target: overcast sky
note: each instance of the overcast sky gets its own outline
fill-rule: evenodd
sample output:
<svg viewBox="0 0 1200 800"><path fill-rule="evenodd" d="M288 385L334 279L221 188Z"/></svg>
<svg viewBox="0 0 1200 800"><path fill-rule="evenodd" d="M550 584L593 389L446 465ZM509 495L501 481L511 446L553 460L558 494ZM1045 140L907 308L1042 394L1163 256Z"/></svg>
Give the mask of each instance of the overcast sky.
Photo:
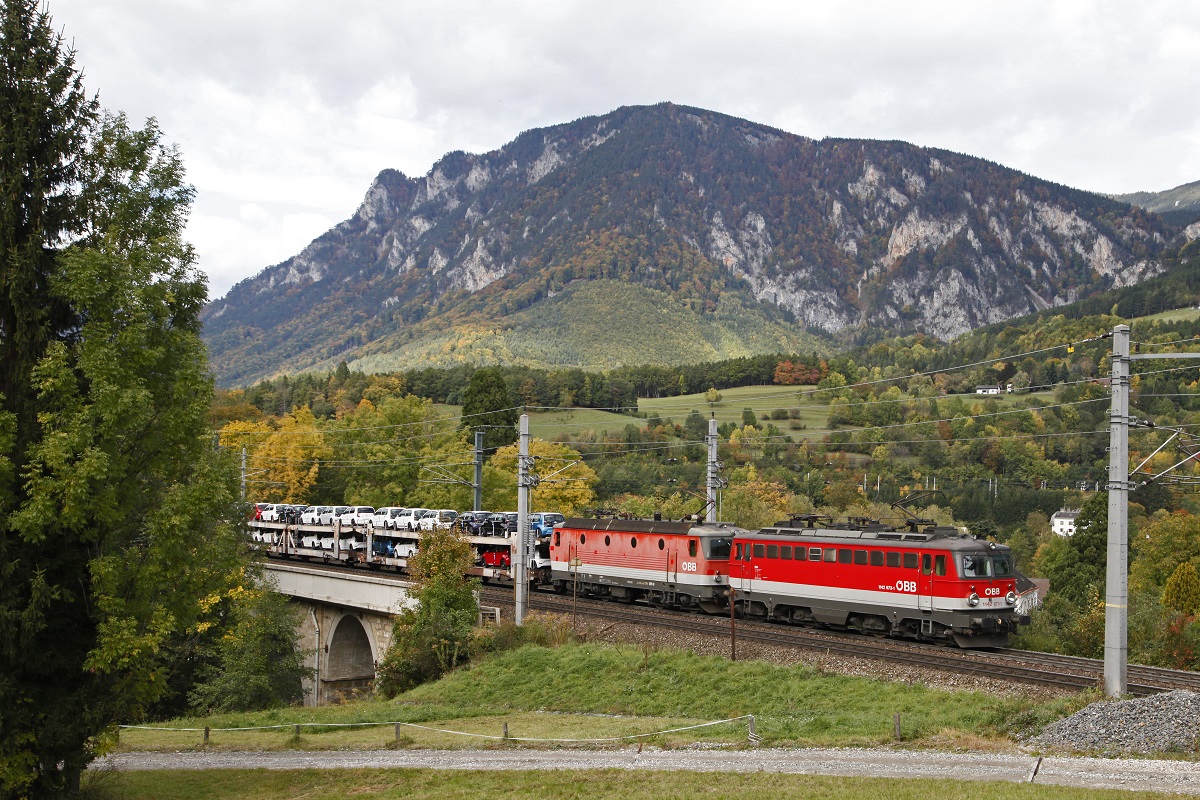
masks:
<svg viewBox="0 0 1200 800"><path fill-rule="evenodd" d="M216 299L237 282L295 254L314 238L353 213L377 172L390 167L420 177L447 151L487 152L527 130L631 105L670 101L727 113L804 135L896 139L980 156L1065 185L1103 192L1163 190L1200 179L1200 3L1189 0L884 2L840 0L775 2L692 0L686 2L539 0L428 0L46 0L56 24L74 44L90 91L97 92L103 105L138 119L156 116L168 140L179 143L198 197L188 231Z"/></svg>

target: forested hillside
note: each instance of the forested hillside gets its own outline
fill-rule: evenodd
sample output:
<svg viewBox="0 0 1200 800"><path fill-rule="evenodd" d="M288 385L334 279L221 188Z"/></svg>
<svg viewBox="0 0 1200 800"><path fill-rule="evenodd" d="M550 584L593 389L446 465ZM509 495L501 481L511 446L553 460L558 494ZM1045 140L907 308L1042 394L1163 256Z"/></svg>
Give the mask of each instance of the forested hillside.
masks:
<svg viewBox="0 0 1200 800"><path fill-rule="evenodd" d="M1159 272L1176 230L1139 208L1037 179L980 159L899 142L805 138L712 112L666 104L632 108L529 132L489 154L449 153L424 178L412 179L390 169L380 173L357 212L294 257L238 285L206 310L205 329L214 368L225 386L345 360L366 370L483 363L600 368L632 363L671 363L782 351L830 348L805 335L831 337L842 345L909 331L947 339L986 324L1061 305L1112 287L1133 285Z"/></svg>
<svg viewBox="0 0 1200 800"><path fill-rule="evenodd" d="M749 527L768 525L791 514L816 513L898 520L907 512L1011 545L1023 572L1052 581L1046 610L1023 635L1026 645L1096 656L1102 645L1105 509L1109 435L1108 332L1123 319L1106 314L1075 319L1059 315L1018 321L1001 331L978 331L947 345L920 335L894 338L838 356L774 355L682 367L626 367L597 373L512 367L499 370L510 408L526 407L547 435L533 449L545 471L580 462L569 491L556 481L534 490L534 509L591 514L597 507L644 517L656 512L674 518L701 510L706 453L703 443L710 412L721 419L719 456L728 485L721 493L721 518ZM299 502L344 502L465 508L470 504L471 420L432 402L459 403L474 377L471 366L368 375L343 366L334 371L261 382L250 389L221 392L213 416L225 445L247 448L250 466L266 472L260 496ZM1149 457L1131 494L1131 647L1142 662L1194 667L1200 624L1188 598L1200 560L1200 503L1187 485L1147 478L1184 458L1173 445L1154 453L1173 433L1200 425L1200 365L1163 359L1137 362L1130 413L1155 427L1138 426L1130 439L1131 465ZM1176 321L1133 319L1133 338L1142 353L1194 349L1200 340L1200 314ZM484 472L484 505L498 510L515 504L515 459L509 447L489 459ZM556 409L562 405L619 410L624 424L588 425ZM1049 517L1062 508L1082 509L1079 534L1067 540L1051 533ZM998 396L977 395L978 383L1014 387ZM918 493L905 513L889 505ZM1196 466L1184 465L1181 475L1200 478Z"/></svg>

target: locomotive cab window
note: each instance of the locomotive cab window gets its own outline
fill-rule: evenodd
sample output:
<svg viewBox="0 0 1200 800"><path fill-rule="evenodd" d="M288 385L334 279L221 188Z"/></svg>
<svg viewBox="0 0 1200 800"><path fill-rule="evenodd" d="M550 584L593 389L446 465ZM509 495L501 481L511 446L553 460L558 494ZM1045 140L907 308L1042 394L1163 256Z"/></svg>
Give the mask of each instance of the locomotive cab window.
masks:
<svg viewBox="0 0 1200 800"><path fill-rule="evenodd" d="M766 548L766 558L778 558L778 545L768 545Z"/></svg>
<svg viewBox="0 0 1200 800"><path fill-rule="evenodd" d="M751 560L751 545L748 543L743 546L739 544L739 547L742 547L742 560L748 562Z"/></svg>
<svg viewBox="0 0 1200 800"><path fill-rule="evenodd" d="M934 574L937 576L945 576L947 573L946 556L943 554L935 557L934 562Z"/></svg>
<svg viewBox="0 0 1200 800"><path fill-rule="evenodd" d="M561 545L561 532L555 531L554 543L556 547Z"/></svg>
<svg viewBox="0 0 1200 800"><path fill-rule="evenodd" d="M689 539L688 546L688 551L689 557L695 558L697 554L697 540L693 539Z"/></svg>
<svg viewBox="0 0 1200 800"><path fill-rule="evenodd" d="M992 559L985 553L977 554L962 554L960 564L960 573L964 578L981 577L991 577L992 571Z"/></svg>
<svg viewBox="0 0 1200 800"><path fill-rule="evenodd" d="M742 545L743 544L739 543L735 545L735 549L734 560L740 560L742 556Z"/></svg>
<svg viewBox="0 0 1200 800"><path fill-rule="evenodd" d="M926 553L921 555L921 574L926 576L932 574L932 558L930 554Z"/></svg>
<svg viewBox="0 0 1200 800"><path fill-rule="evenodd" d="M999 578L1006 577L1011 577L1013 574L1013 566L1010 554L993 554L992 559L994 567L994 576Z"/></svg>
<svg viewBox="0 0 1200 800"><path fill-rule="evenodd" d="M732 545L732 539L728 537L714 537L704 539L706 556L711 559L726 559L730 557Z"/></svg>

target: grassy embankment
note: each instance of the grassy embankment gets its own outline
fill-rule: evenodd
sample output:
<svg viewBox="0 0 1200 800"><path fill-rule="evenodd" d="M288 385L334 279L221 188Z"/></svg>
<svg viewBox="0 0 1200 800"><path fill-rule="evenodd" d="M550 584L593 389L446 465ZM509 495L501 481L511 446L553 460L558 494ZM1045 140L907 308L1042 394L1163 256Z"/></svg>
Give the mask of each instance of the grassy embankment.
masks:
<svg viewBox="0 0 1200 800"><path fill-rule="evenodd" d="M1069 712L1079 701L1042 701L940 691L924 687L823 673L806 667L782 667L756 662L740 662L676 651L652 651L596 645L575 645L552 649L530 647L492 657L431 684L414 689L391 702L367 701L319 709L295 709L175 721L174 726L223 728L304 723L409 722L499 736L506 721L512 737L557 738L590 738L636 734L748 714L757 715L757 731L766 745L849 746L885 744L893 740L893 714L902 714L903 742L925 746L1008 747L1011 735ZM380 747L395 739L392 728L303 728L300 744L305 748ZM274 732L212 733L210 748L279 749L296 746L288 729ZM132 749L177 749L198 745L199 734L125 731L120 746ZM653 741L673 746L697 741L735 743L746 741L745 721L657 738ZM478 747L480 740L405 728L403 742L419 746Z"/></svg>
<svg viewBox="0 0 1200 800"><path fill-rule="evenodd" d="M290 727L296 723L412 722L440 729L499 736L506 722L512 737L575 739L633 735L753 713L765 746L893 746L893 714L901 713L903 748L1011 750L1016 734L1031 731L1082 706L1087 697L1043 701L966 692L950 693L926 687L829 674L805 667L784 667L683 653L587 644L550 649L530 647L494 656L389 701L364 701L317 709L295 709L175 720L170 726L191 728L289 725L269 732L212 732L208 750L270 749L497 748L601 745L545 745L470 738L405 726L398 742L392 726L357 728L304 728L297 738ZM342 797L349 796L408 797L485 796L622 798L762 795L801 798L908 797L978 798L1068 798L1133 796L1010 784L930 784L921 781L830 778L789 775L643 774L614 771L481 773L410 770L344 770L273 773L249 771L134 773L99 777L132 798ZM672 748L695 743L747 747L745 721L639 740L649 745ZM123 731L119 750L201 750L199 732Z"/></svg>

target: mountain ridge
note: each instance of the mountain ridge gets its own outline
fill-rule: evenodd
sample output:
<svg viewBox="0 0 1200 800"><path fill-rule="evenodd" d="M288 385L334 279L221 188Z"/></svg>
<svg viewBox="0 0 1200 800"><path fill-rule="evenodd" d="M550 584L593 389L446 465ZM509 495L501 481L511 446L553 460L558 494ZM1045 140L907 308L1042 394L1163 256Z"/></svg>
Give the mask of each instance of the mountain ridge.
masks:
<svg viewBox="0 0 1200 800"><path fill-rule="evenodd" d="M699 320L733 298L763 326L778 318L796 331L849 342L868 340L882 332L920 331L944 338L1161 273L1161 254L1174 232L1152 214L1106 197L1049 183L983 160L901 142L807 138L718 113L669 104L636 106L528 132L488 154L448 153L421 179L381 170L356 212L293 257L240 283L205 310L205 333L218 379L227 385L340 360L391 358L392 365L403 365L405 345L438 336L457 325L502 321L554 299L579 281L613 280L655 289ZM571 356L582 366L603 364L603 341ZM597 313L594 303L575 310L560 300L557 311L568 325L573 313Z"/></svg>

